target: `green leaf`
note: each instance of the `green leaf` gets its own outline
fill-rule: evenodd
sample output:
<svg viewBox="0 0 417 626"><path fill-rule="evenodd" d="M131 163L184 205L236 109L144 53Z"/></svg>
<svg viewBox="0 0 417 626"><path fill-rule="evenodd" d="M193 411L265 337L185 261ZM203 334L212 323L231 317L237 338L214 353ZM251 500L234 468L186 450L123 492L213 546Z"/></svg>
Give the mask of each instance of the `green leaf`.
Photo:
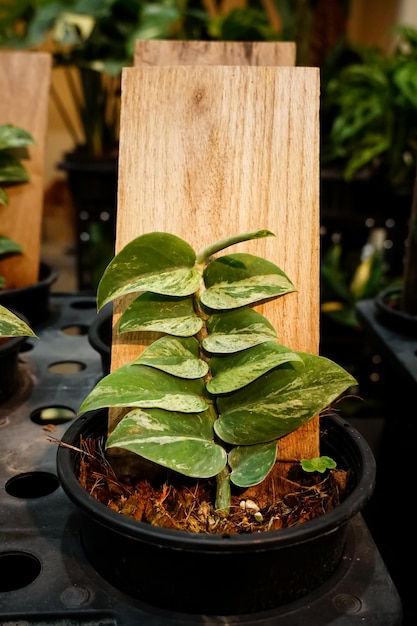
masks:
<svg viewBox="0 0 417 626"><path fill-rule="evenodd" d="M229 453L228 461L232 471L230 475L230 479L236 486L245 488L256 485L262 482L272 469L275 462L277 445L276 441L250 446L238 446L233 448Z"/></svg>
<svg viewBox="0 0 417 626"><path fill-rule="evenodd" d="M268 320L258 312L250 308L242 307L244 308L211 315L207 321L207 329L208 335L202 342L204 349L213 354L220 353L233 353L272 340L277 339L276 331Z"/></svg>
<svg viewBox="0 0 417 626"><path fill-rule="evenodd" d="M23 183L29 181L29 175L27 170L16 156L4 153L0 153L0 183L7 183L11 184L16 183Z"/></svg>
<svg viewBox="0 0 417 626"><path fill-rule="evenodd" d="M225 397L218 397L217 404L220 415L214 426L217 435L225 442L237 445L250 445L274 440L292 432L328 406L352 385L356 384L356 380L345 370L325 357L299 352L305 366L296 363L286 364L271 371L244 388Z"/></svg>
<svg viewBox="0 0 417 626"><path fill-rule="evenodd" d="M207 363L199 358L199 346L198 341L194 338L176 338L168 336L164 336L157 340L147 348L133 363L150 366L161 370L177 377L193 379L204 377L207 373L209 368Z"/></svg>
<svg viewBox="0 0 417 626"><path fill-rule="evenodd" d="M10 239L8 237L0 236L0 257L9 256L23 253L23 249L21 245Z"/></svg>
<svg viewBox="0 0 417 626"><path fill-rule="evenodd" d="M288 348L280 344L272 342L266 342L261 344L237 353L219 357L212 357L210 360L210 366L213 377L207 384L207 390L213 394L222 394L232 392L245 386L252 382L270 370L284 363L291 361L303 362L299 355Z"/></svg>
<svg viewBox="0 0 417 626"><path fill-rule="evenodd" d="M29 132L22 128L9 124L0 124L0 150L25 147L34 144L33 138Z"/></svg>
<svg viewBox="0 0 417 626"><path fill-rule="evenodd" d="M191 477L200 478L208 478L216 475L225 467L227 459L225 450L213 441L212 419L209 412L185 415L181 413L153 409L146 411L136 409L127 414L119 423L107 439L106 448L123 448L161 465Z"/></svg>
<svg viewBox="0 0 417 626"><path fill-rule="evenodd" d="M204 305L215 310L232 309L255 303L266 299L280 296L295 291L295 287L283 271L276 265L264 259L253 255L242 253L238 253L220 257L211 262L204 271L203 275L206 288L201 295L201 300Z"/></svg>
<svg viewBox="0 0 417 626"><path fill-rule="evenodd" d="M99 309L114 298L136 292L147 291L164 295L185 296L195 293L200 286L201 276L194 266L196 258L193 249L184 241L177 236L162 232L154 232L137 237L126 245L112 260L106 269L98 286L97 299Z"/></svg>
<svg viewBox="0 0 417 626"><path fill-rule="evenodd" d="M328 456L322 456L320 457L314 457L311 459L301 459L301 465L302 469L307 472L313 472L317 471L323 473L328 469L332 469L336 468L336 462Z"/></svg>
<svg viewBox="0 0 417 626"><path fill-rule="evenodd" d="M206 264L208 259L226 248L239 243L250 240L254 240L272 236L276 236L271 231L265 230L259 230L231 236L220 240L200 250L197 255L197 263L202 264Z"/></svg>
<svg viewBox="0 0 417 626"><path fill-rule="evenodd" d="M0 337L10 337L27 336L36 337L36 335L28 325L20 318L0 304Z"/></svg>
<svg viewBox="0 0 417 626"><path fill-rule="evenodd" d="M207 408L207 404L203 397L204 385L201 380L180 379L159 370L143 365L128 365L123 366L101 379L85 399L79 409L79 413L106 407L139 407L146 408L153 407L188 413L203 411Z"/></svg>
<svg viewBox="0 0 417 626"><path fill-rule="evenodd" d="M203 321L195 314L192 297L176 298L169 296L163 296L146 292L133 301L120 318L118 330L121 333L132 331L151 331L162 332L177 336L190 337L196 334L203 327Z"/></svg>

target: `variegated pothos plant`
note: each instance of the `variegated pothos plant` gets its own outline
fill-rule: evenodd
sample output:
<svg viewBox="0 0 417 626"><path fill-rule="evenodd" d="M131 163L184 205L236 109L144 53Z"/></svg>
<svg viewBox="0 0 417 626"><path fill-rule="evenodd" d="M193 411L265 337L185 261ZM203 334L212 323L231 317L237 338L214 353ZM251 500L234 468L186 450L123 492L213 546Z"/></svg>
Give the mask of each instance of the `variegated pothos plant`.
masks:
<svg viewBox="0 0 417 626"><path fill-rule="evenodd" d="M261 483L271 470L276 460L277 440L298 428L320 412L356 382L348 372L327 358L303 352L297 352L279 343L276 331L267 319L251 307L261 301L280 297L296 290L293 283L281 269L271 262L251 254L239 253L218 256L218 252L235 243L274 235L264 230L230 237L205 248L197 254L188 243L174 235L163 232L154 232L142 235L127 244L108 265L98 286L97 301L99 309L116 298L139 292L120 317L118 332L147 331L162 333L136 360L115 370L100 380L81 405L79 413L106 407L130 407L128 411L107 438L106 448L123 448L189 477L202 478L217 477L217 509L227 510L230 502L231 483L239 487L249 487Z"/></svg>

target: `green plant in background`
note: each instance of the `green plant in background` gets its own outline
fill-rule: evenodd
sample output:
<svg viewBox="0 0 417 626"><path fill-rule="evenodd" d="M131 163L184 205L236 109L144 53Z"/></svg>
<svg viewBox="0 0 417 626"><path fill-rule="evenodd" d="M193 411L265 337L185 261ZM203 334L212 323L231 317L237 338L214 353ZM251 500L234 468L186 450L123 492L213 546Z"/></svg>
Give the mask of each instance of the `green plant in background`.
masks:
<svg viewBox="0 0 417 626"><path fill-rule="evenodd" d="M392 54L388 55L377 49L339 46L338 53L343 66L339 66L333 55L328 58L328 68L323 68L322 101L322 164L335 164L343 168L346 179L350 180L356 173L366 170L371 174L379 174L395 186L408 182L415 174L417 158L417 31L410 27L398 27L398 42Z"/></svg>
<svg viewBox="0 0 417 626"><path fill-rule="evenodd" d="M0 7L0 43L2 47L34 50L44 47L53 53L54 67L64 68L65 76L82 131L82 136L78 135L66 102L62 100L55 89L52 93L53 99L76 144L83 147L87 154L96 156L111 153L117 148L119 120L120 71L124 65L131 65L135 38L142 36L145 28L156 37L167 30L168 24L177 18L177 10L168 3L147 3L137 0L109 0L105 2L98 0L22 0L17 3L8 3Z"/></svg>
<svg viewBox="0 0 417 626"><path fill-rule="evenodd" d="M22 162L25 154L21 152L34 143L32 136L25 130L10 124L2 124L0 127L0 208L8 204L8 196L6 190L7 186L25 183L29 180L28 172ZM22 253L22 247L16 242L7 237L0 235L0 259L1 259ZM4 278L0 275L0 289L4 288L5 284Z"/></svg>
<svg viewBox="0 0 417 626"><path fill-rule="evenodd" d="M130 242L111 261L99 283L97 295L98 308L119 297L140 293L126 308L119 320L118 332L147 331L162 333L136 360L115 370L99 381L82 403L79 413L106 407L125 407L130 409L107 438L106 448L123 448L162 466L194 478L217 477L217 508L227 511L230 504L231 484L244 488L261 483L271 470L276 460L277 440L300 427L357 382L352 376L329 359L304 352L296 352L278 342L277 333L268 320L250 306L267 299L271 300L295 291L294 285L281 269L269 261L253 255L240 253L212 257L232 244L262 237L273 236L269 231L258 231L224 239L196 253L185 241L171 234L156 232L143 235Z"/></svg>
<svg viewBox="0 0 417 626"><path fill-rule="evenodd" d="M346 254L340 242L333 243L324 254L321 263L321 311L333 321L344 326L356 327L358 323L355 310L356 304L360 300L374 297L382 288L385 278L384 268L383 229L376 229L361 252L351 251Z"/></svg>
<svg viewBox="0 0 417 626"><path fill-rule="evenodd" d="M0 124L0 209L8 204L7 186L25 183L30 179L22 160L25 154L21 152L34 143L32 136L25 130L10 124ZM25 336L35 336L34 332L30 329L26 323L6 308L0 305L0 337ZM0 235L0 259L23 253L20 245L7 237ZM5 287L4 278L0 275L0 289Z"/></svg>
<svg viewBox="0 0 417 626"><path fill-rule="evenodd" d="M217 10L213 12L214 5L197 0L164 0L160 1L128 0L21 0L16 3L12 2L0 5L0 48L35 49L43 48L52 51L55 67L64 68L67 82L82 131L81 137L72 121L71 108L52 87L52 97L76 145L81 146L88 155L100 156L117 151L119 129L120 79L122 67L132 65L135 41L139 39L193 39L198 40L217 39L258 40L279 39L279 35L269 22L264 9L254 2L245 8L221 14Z"/></svg>

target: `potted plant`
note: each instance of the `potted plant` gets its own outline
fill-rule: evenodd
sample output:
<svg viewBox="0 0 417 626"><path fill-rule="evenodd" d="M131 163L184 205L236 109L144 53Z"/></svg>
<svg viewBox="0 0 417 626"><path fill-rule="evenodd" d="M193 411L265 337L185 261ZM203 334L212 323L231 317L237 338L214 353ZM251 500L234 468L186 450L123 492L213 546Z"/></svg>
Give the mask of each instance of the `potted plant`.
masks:
<svg viewBox="0 0 417 626"><path fill-rule="evenodd" d="M294 351L278 342L276 330L253 306L257 303L285 296L297 289L283 271L269 261L246 253L218 255L230 245L273 234L266 230L223 239L197 253L183 240L169 233L154 232L139 236L124 247L109 264L98 286L98 309L120 297L127 305L118 322L118 333L150 332L151 343L135 360L102 378L83 401L76 422L67 430L57 454L58 475L67 494L83 512L82 537L85 552L99 573L126 593L166 609L204 614L245 614L270 609L303 596L329 578L342 558L347 523L367 502L372 492L375 468L373 456L363 439L341 418L323 417L320 457L309 459L277 459L278 441L310 420L355 384L355 379L336 363L316 355ZM296 523L291 505L304 492L321 504ZM211 591L215 571L223 572L228 579ZM336 497L328 499L322 490L327 480L334 485ZM95 455L102 443L107 449L104 467ZM125 483L114 471L125 473L128 466L130 475Z"/></svg>
<svg viewBox="0 0 417 626"><path fill-rule="evenodd" d="M18 382L18 354L26 336L35 336L35 334L22 317L0 304L0 401L4 402L8 398L15 392ZM7 189L8 185L22 184L28 180L28 173L17 150L33 144L33 138L26 130L9 124L2 124L0 128L0 205L7 205L8 201ZM4 258L22 253L22 248L18 243L5 236L0 236L0 258ZM4 278L0 276L0 291L6 287Z"/></svg>
<svg viewBox="0 0 417 626"><path fill-rule="evenodd" d="M25 151L28 146L33 145L33 137L24 129L12 124L0 124L0 207L8 205L9 200L7 188L13 186L23 184L29 180L29 174L22 160L26 157ZM37 322L45 318L47 314L50 287L57 278L57 272L41 262L39 279L35 284L22 286L18 285L9 286L2 275L0 278L0 303L6 307L20 312L31 321ZM23 254L22 246L17 242L4 235L0 235L0 260Z"/></svg>
<svg viewBox="0 0 417 626"><path fill-rule="evenodd" d="M18 150L25 148L29 145L33 145L33 138L26 130L9 124L2 124L0 127L0 205L4 206L8 204L8 197L6 189L7 185L14 185L23 183L29 181L29 174L23 163ZM20 244L3 235L0 235L0 259L16 255L21 254L23 250ZM0 275L0 289L4 289L6 286L4 277Z"/></svg>

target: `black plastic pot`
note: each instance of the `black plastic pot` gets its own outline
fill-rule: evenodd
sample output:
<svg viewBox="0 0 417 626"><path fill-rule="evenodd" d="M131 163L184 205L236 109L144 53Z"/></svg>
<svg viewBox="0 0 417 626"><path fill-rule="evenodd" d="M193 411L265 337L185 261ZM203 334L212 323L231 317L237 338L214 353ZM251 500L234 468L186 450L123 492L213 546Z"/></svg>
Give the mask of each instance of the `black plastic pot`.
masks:
<svg viewBox="0 0 417 626"><path fill-rule="evenodd" d="M78 289L95 293L98 282L106 266L114 254L116 219L117 175L118 153L100 157L93 157L87 154L81 148L71 152L65 153L63 160L59 163L59 168L66 172L71 196L75 211L77 235L77 267Z"/></svg>
<svg viewBox="0 0 417 626"><path fill-rule="evenodd" d="M3 340L0 344L0 403L3 403L15 394L20 383L19 354L22 347L26 340L26 337L13 337Z"/></svg>
<svg viewBox="0 0 417 626"><path fill-rule="evenodd" d="M379 321L388 327L402 334L409 334L414 337L417 337L417 316L408 314L400 310L397 306L401 297L401 287L389 288L379 293L375 298L375 303L377 314Z"/></svg>
<svg viewBox="0 0 417 626"><path fill-rule="evenodd" d="M110 373L111 350L112 330L112 325L113 305L111 302L107 304L98 312L96 317L90 325L88 329L88 340L91 346L100 356L102 365L103 375L106 375Z"/></svg>
<svg viewBox="0 0 417 626"><path fill-rule="evenodd" d="M39 280L34 284L24 287L13 289L0 290L0 304L8 308L21 313L28 321L30 325L38 324L48 319L49 315L49 302L51 287L58 278L58 271L41 261L39 273Z"/></svg>
<svg viewBox="0 0 417 626"><path fill-rule="evenodd" d="M81 455L70 448L59 447L57 455L57 470L63 489L81 512L81 540L87 559L102 577L124 593L154 606L172 611L208 615L241 615L270 610L300 598L322 585L335 571L343 557L348 524L366 505L374 489L375 461L371 450L360 434L349 424L339 417L327 416L322 419L322 453L334 457L341 468L351 468L351 491L339 507L321 517L289 529L246 535L204 535L166 529L135 521L111 510L88 494L79 483L76 475ZM79 417L66 431L62 442L79 447L80 438L104 436L107 425L107 412L99 411Z"/></svg>

